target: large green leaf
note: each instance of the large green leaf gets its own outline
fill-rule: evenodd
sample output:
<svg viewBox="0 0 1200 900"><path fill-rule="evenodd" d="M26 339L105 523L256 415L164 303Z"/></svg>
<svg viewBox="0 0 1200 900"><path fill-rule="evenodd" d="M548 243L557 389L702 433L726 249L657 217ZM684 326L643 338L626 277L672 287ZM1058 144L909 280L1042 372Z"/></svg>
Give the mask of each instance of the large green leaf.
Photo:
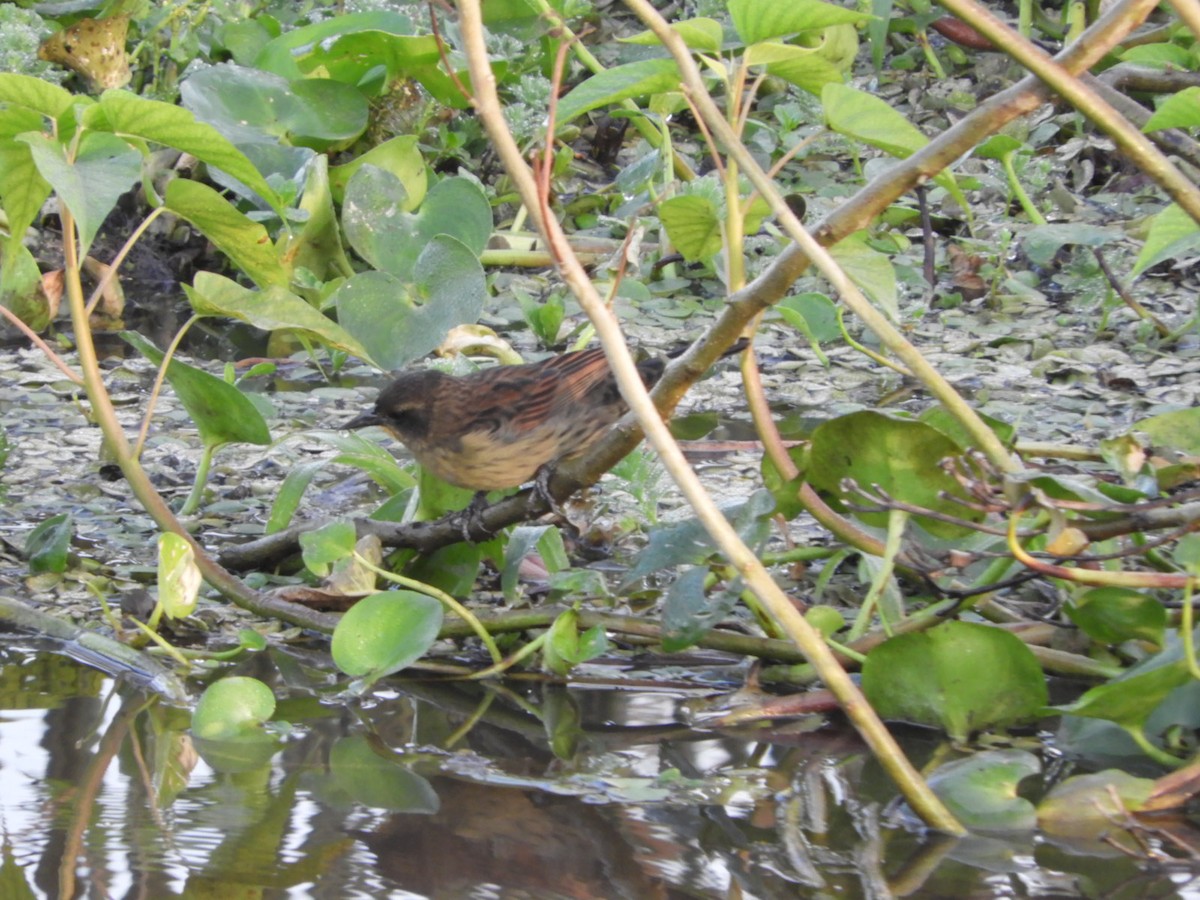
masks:
<svg viewBox="0 0 1200 900"><path fill-rule="evenodd" d="M842 481L849 478L868 491L876 484L891 497L916 506L966 519L971 513L946 495L961 496L961 489L955 480L939 466L940 459L960 454L959 446L936 429L913 419L868 410L845 415L821 424L813 433L806 477L813 486L838 498L844 497ZM966 527L918 516L922 525L933 534L944 537L959 537L965 533ZM868 525L886 527L888 513L857 513Z"/></svg>
<svg viewBox="0 0 1200 900"><path fill-rule="evenodd" d="M165 193L164 204L169 210L192 223L225 255L260 287L277 286L286 288L289 283L289 274L281 264L265 227L241 213L216 191L204 184L182 178L176 178L170 182Z"/></svg>
<svg viewBox="0 0 1200 900"><path fill-rule="evenodd" d="M768 72L793 84L810 93L819 96L825 85L844 82L844 74L836 63L828 58L824 46L803 47L777 42L765 42L748 47L745 58L748 65L764 65Z"/></svg>
<svg viewBox="0 0 1200 900"><path fill-rule="evenodd" d="M1101 587L1081 592L1064 608L1067 614L1089 637L1106 644L1119 644L1127 640L1144 640L1157 645L1162 645L1168 617L1166 608L1154 597L1139 591L1118 587Z"/></svg>
<svg viewBox="0 0 1200 900"><path fill-rule="evenodd" d="M371 681L403 669L423 656L436 640L443 620L443 609L438 601L428 596L407 590L376 593L360 600L342 618L335 629L331 643L332 658L339 669L352 677L361 677Z"/></svg>
<svg viewBox="0 0 1200 900"><path fill-rule="evenodd" d="M30 146L26 142L14 140L17 135L28 132L37 133L43 128L43 117L34 110L16 107L0 110L0 201L7 216L9 233L21 238L37 216L51 189L49 182L39 173L33 159Z"/></svg>
<svg viewBox="0 0 1200 900"><path fill-rule="evenodd" d="M272 441L264 419L251 401L234 386L204 371L172 358L167 369L167 377L178 398L199 430L203 442L207 447L237 442L265 445ZM124 332L120 335L148 359L157 365L161 363L165 355L146 338L133 332Z"/></svg>
<svg viewBox="0 0 1200 900"><path fill-rule="evenodd" d="M334 784L351 800L365 807L388 810L394 813L433 815L439 811L440 803L437 794L427 779L409 769L392 756L382 756L377 750L375 737L364 734L355 734L336 740L329 752L329 773Z"/></svg>
<svg viewBox="0 0 1200 900"><path fill-rule="evenodd" d="M487 293L483 270L475 253L453 237L440 234L430 240L416 261L412 283L405 282L386 272L365 272L348 279L334 293L331 299L337 309L340 324L365 347L377 364L388 369L398 368L428 353L440 343L452 327L477 321Z"/></svg>
<svg viewBox="0 0 1200 900"><path fill-rule="evenodd" d="M347 163L329 168L329 181L334 198L339 204L343 201L346 188L352 176L364 165L368 164L392 174L401 182L405 198L400 208L405 212L410 212L420 206L427 193L427 168L419 147L419 137L415 135L400 135L375 146Z"/></svg>
<svg viewBox="0 0 1200 900"><path fill-rule="evenodd" d="M723 30L720 22L712 18L698 17L673 22L670 27L679 34L690 49L708 53L716 53L721 49L723 38ZM627 38L620 38L622 42L643 46L656 46L662 44L654 31L646 30Z"/></svg>
<svg viewBox="0 0 1200 900"><path fill-rule="evenodd" d="M593 109L618 103L626 99L679 90L680 84L680 74L674 60L662 58L644 60L613 67L590 77L572 90L558 102L557 121L560 126Z"/></svg>
<svg viewBox="0 0 1200 900"><path fill-rule="evenodd" d="M278 211L282 208L282 201L249 160L214 127L198 120L193 113L176 105L144 98L124 90L110 90L103 94L97 107L89 111L88 126L94 128L101 127L100 113L114 133L128 137L135 137L184 151L212 167L222 170L254 191L269 205Z"/></svg>
<svg viewBox="0 0 1200 900"><path fill-rule="evenodd" d="M362 133L367 124L368 110L366 99L352 86L327 79L300 79L291 82L271 73L227 63L197 71L180 84L182 102L198 118L209 123L228 139L237 143L251 143L277 140L322 151L345 144Z"/></svg>
<svg viewBox="0 0 1200 900"><path fill-rule="evenodd" d="M200 739L224 740L259 731L262 725L273 715L276 703L275 698L269 687L257 679L243 676L231 676L220 679L209 686L198 701L192 717L192 731Z"/></svg>
<svg viewBox="0 0 1200 900"><path fill-rule="evenodd" d="M1146 434L1157 448L1168 448L1194 456L1200 456L1200 409L1192 407L1160 414L1136 422L1131 430Z"/></svg>
<svg viewBox="0 0 1200 900"><path fill-rule="evenodd" d="M289 330L310 336L329 346L344 350L369 362L373 361L370 353L351 333L319 312L301 298L280 287L271 287L261 291L253 291L215 273L201 272L196 275L193 286L183 286L197 315L233 317L265 330Z"/></svg>
<svg viewBox="0 0 1200 900"><path fill-rule="evenodd" d="M1200 226L1176 204L1171 204L1152 218L1150 229L1131 274L1136 276L1163 261L1193 254L1200 243Z"/></svg>
<svg viewBox="0 0 1200 900"><path fill-rule="evenodd" d="M1166 96L1142 128L1143 132L1151 132L1156 130L1172 128L1183 128L1188 129L1200 126L1200 87L1188 87Z"/></svg>
<svg viewBox="0 0 1200 900"><path fill-rule="evenodd" d="M391 173L365 164L351 178L347 186L342 217L343 226L350 246L378 270L389 273L406 282L413 280L416 263L436 236L445 235L454 238L478 257L485 248L492 229L492 212L485 194L477 182L465 177L446 178L430 189L417 213L403 212L409 201L401 181Z"/></svg>
<svg viewBox="0 0 1200 900"><path fill-rule="evenodd" d="M51 119L57 119L67 112L73 105L89 105L94 102L90 97L75 95L61 87L35 77L13 73L0 73L0 103L27 108Z"/></svg>
<svg viewBox="0 0 1200 900"><path fill-rule="evenodd" d="M35 164L42 177L51 184L62 202L74 215L79 235L79 257L84 259L96 234L119 197L141 180L141 155L125 141L111 134L90 132L81 140L73 163L68 161L62 144L41 134L27 132L17 138L28 144Z"/></svg>
<svg viewBox="0 0 1200 900"><path fill-rule="evenodd" d="M413 22L408 16L387 10L373 11L339 15L308 25L290 30L269 42L260 52L254 63L255 68L270 72L289 80L298 79L310 73L313 69L330 61L329 47L336 41L348 35L366 31L376 31L394 35L413 35ZM435 42L433 50L436 59L437 51Z"/></svg>
<svg viewBox="0 0 1200 900"><path fill-rule="evenodd" d="M735 30L747 45L821 29L840 24L856 24L871 18L865 14L819 0L790 0L783 2L776 0L729 0L728 8Z"/></svg>
<svg viewBox="0 0 1200 900"><path fill-rule="evenodd" d="M321 285L339 275L348 275L354 271L344 249L329 177L328 160L324 154L318 154L307 168L307 175L298 209L306 216L301 227L281 236L277 255L295 281L301 280L295 275L303 269Z"/></svg>
<svg viewBox="0 0 1200 900"><path fill-rule="evenodd" d="M1015 636L999 628L972 623L949 621L925 632L899 635L888 640L871 651L863 665L862 685L865 696L881 716L944 729L951 738L965 742L971 733L984 729L1003 727L1037 717L1048 702L1045 678L1032 651Z"/></svg>
<svg viewBox="0 0 1200 900"><path fill-rule="evenodd" d="M659 218L665 228L673 246L690 262L710 259L722 249L723 241L719 211L711 199L699 194L689 194L664 200L658 207Z"/></svg>
<svg viewBox="0 0 1200 900"><path fill-rule="evenodd" d="M927 144L929 139L904 116L879 97L840 83L826 84L821 93L822 106L827 126L831 130L863 142L899 158L906 158ZM966 208L967 204L951 174L943 170L933 180L947 190Z"/></svg>

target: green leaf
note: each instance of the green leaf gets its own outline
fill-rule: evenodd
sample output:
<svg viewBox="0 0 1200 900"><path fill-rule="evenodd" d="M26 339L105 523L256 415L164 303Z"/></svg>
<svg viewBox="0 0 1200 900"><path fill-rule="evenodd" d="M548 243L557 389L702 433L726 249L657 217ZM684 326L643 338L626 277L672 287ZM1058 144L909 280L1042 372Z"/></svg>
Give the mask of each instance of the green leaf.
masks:
<svg viewBox="0 0 1200 900"><path fill-rule="evenodd" d="M960 421L940 405L927 407L917 418L947 437L964 451L972 447L976 444ZM1007 423L977 411L977 414L1002 443L1007 447L1011 447L1015 441L1016 429Z"/></svg>
<svg viewBox="0 0 1200 900"><path fill-rule="evenodd" d="M30 574L51 573L64 573L68 565L70 543L74 532L74 522L70 515L62 513L46 519L37 525L26 538L24 550L29 563Z"/></svg>
<svg viewBox="0 0 1200 900"><path fill-rule="evenodd" d="M419 148L419 137L415 135L400 135L379 144L347 163L329 168L329 179L334 199L341 205L350 178L364 165L370 165L390 173L400 181L404 191L404 198L399 209L405 212L410 212L420 206L427 193L427 168Z"/></svg>
<svg viewBox="0 0 1200 900"><path fill-rule="evenodd" d="M1089 690L1072 703L1056 707L1061 712L1074 716L1102 719L1116 723L1130 733L1140 732L1146 721L1159 705L1175 690L1190 683L1192 678L1185 659L1165 651L1118 678Z"/></svg>
<svg viewBox="0 0 1200 900"><path fill-rule="evenodd" d="M20 239L36 218L51 189L49 182L39 173L34 162L30 146L24 142L15 140L16 136L28 132L39 132L43 126L43 117L33 110L13 107L0 110L0 200L8 218L8 233Z"/></svg>
<svg viewBox="0 0 1200 900"><path fill-rule="evenodd" d="M827 295L815 292L807 292L786 297L773 307L784 321L820 344L840 339L842 334L837 317L837 307Z"/></svg>
<svg viewBox="0 0 1200 900"><path fill-rule="evenodd" d="M395 176L368 164L354 174L348 183L342 217L342 224L350 245L375 268L407 282L413 280L418 259L437 236L451 236L478 257L485 248L492 231L492 212L485 194L477 182L464 176L442 180L429 191L418 213L403 212L408 203L402 183Z"/></svg>
<svg viewBox="0 0 1200 900"><path fill-rule="evenodd" d="M897 297L897 275L888 257L868 244L866 232L859 232L849 236L830 248L830 254L856 285L894 322L899 320Z"/></svg>
<svg viewBox="0 0 1200 900"><path fill-rule="evenodd" d="M1186 408L1165 413L1144 419L1135 423L1131 431L1143 433L1148 436L1154 445L1159 448L1167 448L1194 456L1200 456L1200 408Z"/></svg>
<svg viewBox="0 0 1200 900"><path fill-rule="evenodd" d="M300 536L299 541L305 566L317 577L324 577L328 574L330 566L353 553L356 541L356 529L352 523L340 522L333 522L314 530L303 532Z"/></svg>
<svg viewBox="0 0 1200 900"><path fill-rule="evenodd" d="M1124 236L1115 229L1100 227L1078 222L1034 226L1022 236L1022 244L1030 260L1038 266L1049 266L1061 248L1066 245L1075 245L1094 248L1123 240Z"/></svg>
<svg viewBox="0 0 1200 900"><path fill-rule="evenodd" d="M486 292L484 273L476 254L453 237L439 235L431 240L417 259L414 269L414 283L408 285L387 272L365 272L348 279L331 295L341 325L363 345L377 364L386 369L398 368L428 353L442 341L449 330L457 325L476 322L482 311Z"/></svg>
<svg viewBox="0 0 1200 900"><path fill-rule="evenodd" d="M623 581L624 589L637 583L640 579L663 569L705 562L714 550L714 545L704 526L695 518L650 531L648 545L639 555ZM776 507L769 491L757 490L745 502L724 507L722 512L745 542L753 548L765 540L770 531L770 516Z"/></svg>
<svg viewBox="0 0 1200 900"><path fill-rule="evenodd" d="M183 285L190 303L197 314L203 316L224 316L237 319L265 330L288 330L303 334L369 362L373 362L371 354L351 333L319 312L301 298L279 287L271 287L261 291L253 291L219 275L207 272L196 274L194 286Z"/></svg>
<svg viewBox="0 0 1200 900"><path fill-rule="evenodd" d="M808 480L814 487L844 500L843 479L852 478L861 488L869 490L876 484L891 497L916 506L963 518L972 518L972 513L944 495L962 496L961 486L939 466L940 459L961 454L960 448L949 438L924 423L894 415L867 410L839 417L821 424L813 432L807 471ZM933 534L942 537L961 537L967 530L964 526L916 516L921 525ZM863 521L875 527L886 528L888 513L856 513Z"/></svg>
<svg viewBox="0 0 1200 900"><path fill-rule="evenodd" d="M264 71L226 63L193 72L180 86L181 101L197 118L212 125L218 132L234 143L259 143L275 139L324 152L346 144L365 130L369 112L366 99L352 86L327 79L301 79L290 81Z"/></svg>
<svg viewBox="0 0 1200 900"><path fill-rule="evenodd" d="M928 785L956 819L970 830L1005 831L1029 831L1037 825L1037 814L1032 803L1016 794L1019 784L1025 777L1041 773L1041 761L1033 754L1023 750L1008 749L985 751L941 765L927 777Z"/></svg>
<svg viewBox="0 0 1200 900"><path fill-rule="evenodd" d="M557 119L560 128L576 117L594 109L615 104L627 99L678 90L680 85L680 76L674 60L659 58L639 61L613 67L590 77L573 89L558 102Z"/></svg>
<svg viewBox="0 0 1200 900"><path fill-rule="evenodd" d="M831 83L822 88L821 99L827 126L831 130L860 141L902 159L908 157L928 143L928 138L906 118L881 98L840 83ZM951 174L945 170L933 178L935 182L947 190L966 208L967 204Z"/></svg>
<svg viewBox="0 0 1200 900"><path fill-rule="evenodd" d="M674 22L669 26L680 35L689 49L710 53L717 53L721 49L723 38L723 30L721 24L715 19L704 17L697 17ZM642 46L658 46L662 44L654 32L647 30L627 38L620 38L621 42Z"/></svg>
<svg viewBox="0 0 1200 900"><path fill-rule="evenodd" d="M27 133L16 138L28 144L35 164L42 177L53 186L61 201L75 217L79 236L79 257L83 259L101 225L120 197L141 179L141 155L123 140L110 134L91 132L83 137L73 163L68 162L62 144L41 134Z"/></svg>
<svg viewBox="0 0 1200 900"><path fill-rule="evenodd" d="M256 679L242 676L229 676L215 682L206 689L198 702L192 717L192 731L199 739L224 740L238 737L258 730L275 712L276 699L268 686Z"/></svg>
<svg viewBox="0 0 1200 900"><path fill-rule="evenodd" d="M247 276L261 287L277 286L285 289L289 283L289 274L280 263L265 226L246 217L216 191L204 184L182 178L175 178L167 187L164 198L166 208L192 223Z"/></svg>
<svg viewBox="0 0 1200 900"><path fill-rule="evenodd" d="M560 614L551 625L543 651L543 666L547 671L562 676L567 675L573 667L607 652L608 644L603 628L593 628L580 635L578 628L578 613L572 608Z"/></svg>
<svg viewBox="0 0 1200 900"><path fill-rule="evenodd" d="M374 739L363 735L354 735L336 740L329 752L329 772L335 785L353 801L366 807L400 813L431 815L438 812L440 804L437 794L427 779L412 771L393 757L381 756L376 748Z"/></svg>
<svg viewBox="0 0 1200 900"><path fill-rule="evenodd" d="M1113 835L1114 823L1128 820L1131 812L1136 813L1153 794L1157 786L1153 779L1141 778L1120 770L1108 770L1069 777L1050 788L1037 807L1038 826L1053 839L1076 842L1083 838L1101 841Z"/></svg>
<svg viewBox="0 0 1200 900"><path fill-rule="evenodd" d="M1082 592L1065 607L1066 614L1091 638L1105 644L1118 644L1128 640L1144 640L1156 645L1162 646L1168 616L1165 607L1153 597L1135 590L1117 587L1101 587Z"/></svg>
<svg viewBox="0 0 1200 900"><path fill-rule="evenodd" d="M306 216L302 226L281 237L277 254L278 259L285 262L290 273L306 270L317 282L324 283L337 276L347 275L355 271L343 248L340 225L330 183L327 157L322 154L315 157L309 166L299 206L300 212Z"/></svg>
<svg viewBox="0 0 1200 900"><path fill-rule="evenodd" d="M666 652L678 652L692 646L722 620L735 606L740 594L740 583L735 587L716 586L706 593L705 585L709 572L707 568L698 566L684 570L671 585L665 600L662 620L663 634L663 647Z"/></svg>
<svg viewBox="0 0 1200 900"><path fill-rule="evenodd" d="M783 4L776 0L729 0L728 10L735 29L745 44L753 44L842 24L855 24L868 20L870 16L820 0L791 0Z"/></svg>
<svg viewBox="0 0 1200 900"><path fill-rule="evenodd" d="M469 596L479 576L484 554L483 544L460 542L442 547L429 553L422 554L407 567L406 573L411 578L439 589L452 596Z"/></svg>
<svg viewBox="0 0 1200 900"><path fill-rule="evenodd" d="M56 121L75 104L89 105L94 102L89 97L75 95L61 87L35 77L11 73L0 73L0 103L26 108Z"/></svg>
<svg viewBox="0 0 1200 900"><path fill-rule="evenodd" d="M327 464L325 460L292 466L288 471L278 489L263 534L273 534L287 527L299 506L302 497L315 475Z"/></svg>
<svg viewBox="0 0 1200 900"><path fill-rule="evenodd" d="M1036 718L1047 704L1046 682L1035 656L1016 636L993 626L949 621L925 632L905 634L891 638L871 651L863 665L862 686L867 699L881 716L944 729L952 739L963 741L978 730L1002 727Z"/></svg>
<svg viewBox="0 0 1200 900"><path fill-rule="evenodd" d="M423 656L436 640L443 620L442 606L436 599L412 591L400 590L373 594L357 602L342 618L335 629L331 644L333 660L340 670L353 677L361 677L370 682L403 669Z"/></svg>
<svg viewBox="0 0 1200 900"><path fill-rule="evenodd" d="M375 10L366 12L343 14L288 31L266 45L253 63L255 68L274 73L290 80L301 78L319 67L326 69L330 76L351 83L357 83L363 70L355 67L353 74L340 70L336 74L328 69L346 50L332 50L336 43L347 36L366 31L373 31L396 36L411 36L413 31L413 22L408 16L388 10ZM378 65L383 61L368 55L358 59L358 66ZM432 43L432 60L438 59L436 42L429 36L424 39L425 43Z"/></svg>
<svg viewBox="0 0 1200 900"><path fill-rule="evenodd" d="M1171 204L1152 218L1149 232L1133 268L1131 275L1135 277L1152 267L1168 259L1191 255L1200 244L1200 226L1176 204Z"/></svg>
<svg viewBox="0 0 1200 900"><path fill-rule="evenodd" d="M193 113L176 105L144 98L125 90L109 90L101 96L98 111L102 113L112 131L119 135L138 138L184 151L210 166L221 170L241 182L255 192L271 207L282 215L283 202L244 154L211 125L197 120ZM89 127L100 127L100 122L87 119Z"/></svg>
<svg viewBox="0 0 1200 900"><path fill-rule="evenodd" d="M802 47L783 43L768 42L756 44L746 49L746 64L765 66L768 73L785 80L816 96L820 96L825 84L841 84L845 80L842 70L824 54L824 46ZM857 38L855 37L855 49L857 49Z"/></svg>
<svg viewBox="0 0 1200 900"><path fill-rule="evenodd" d="M1141 129L1147 133L1160 129L1177 128L1189 129L1200 126L1200 87L1188 87L1166 96Z"/></svg>
<svg viewBox="0 0 1200 900"><path fill-rule="evenodd" d="M158 602L169 617L177 619L190 615L195 609L202 580L200 570L196 564L194 550L191 543L179 535L171 532L163 532L158 538Z"/></svg>
<svg viewBox="0 0 1200 900"><path fill-rule="evenodd" d="M167 377L179 400L195 423L206 446L218 446L222 444L239 442L263 445L271 443L271 438L265 422L253 403L235 387L221 379L173 358L167 368ZM121 336L153 363L160 366L165 355L147 339L133 332L122 332Z"/></svg>
<svg viewBox="0 0 1200 900"><path fill-rule="evenodd" d="M710 259L721 250L723 243L720 217L716 205L707 197L696 194L689 194L668 199L659 204L659 217L673 245L690 262Z"/></svg>

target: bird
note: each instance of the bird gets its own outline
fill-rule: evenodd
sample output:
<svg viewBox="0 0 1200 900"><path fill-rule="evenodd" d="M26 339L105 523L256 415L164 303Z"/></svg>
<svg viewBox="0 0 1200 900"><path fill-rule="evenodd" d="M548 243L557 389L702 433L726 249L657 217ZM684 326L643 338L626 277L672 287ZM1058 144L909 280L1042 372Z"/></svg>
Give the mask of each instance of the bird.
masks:
<svg viewBox="0 0 1200 900"><path fill-rule="evenodd" d="M601 347L559 354L538 362L493 367L457 377L431 368L401 373L380 392L373 408L343 425L348 430L379 425L406 446L420 465L442 480L456 486L483 492L512 488L534 480L545 491L548 476L562 461L581 456L628 410ZM652 387L663 375L665 360L651 357L636 364L645 387ZM726 356L745 347L743 340L726 352Z"/></svg>

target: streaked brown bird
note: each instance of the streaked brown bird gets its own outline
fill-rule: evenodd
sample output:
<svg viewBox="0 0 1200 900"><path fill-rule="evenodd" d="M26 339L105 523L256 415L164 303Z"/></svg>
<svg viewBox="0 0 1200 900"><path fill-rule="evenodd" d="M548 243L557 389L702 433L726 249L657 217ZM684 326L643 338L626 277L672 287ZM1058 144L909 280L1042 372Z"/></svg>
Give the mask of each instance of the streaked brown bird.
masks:
<svg viewBox="0 0 1200 900"><path fill-rule="evenodd" d="M458 377L430 369L401 374L379 394L374 408L344 425L348 430L379 424L405 445L420 464L445 482L482 492L514 487L534 479L542 467L584 454L627 410L601 348L591 348L528 364L494 367ZM659 381L665 368L664 360L651 358L638 363L637 368L647 388ZM743 342L727 352L733 353L745 346Z"/></svg>

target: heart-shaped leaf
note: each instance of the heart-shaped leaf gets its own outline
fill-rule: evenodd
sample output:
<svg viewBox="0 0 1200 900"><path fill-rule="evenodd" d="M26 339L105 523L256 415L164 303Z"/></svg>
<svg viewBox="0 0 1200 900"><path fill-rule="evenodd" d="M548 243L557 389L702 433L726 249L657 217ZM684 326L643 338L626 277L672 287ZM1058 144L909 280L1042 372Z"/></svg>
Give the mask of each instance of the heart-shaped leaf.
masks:
<svg viewBox="0 0 1200 900"><path fill-rule="evenodd" d="M376 593L360 600L342 618L335 629L331 644L333 660L340 670L353 677L360 677L372 681L400 670L421 658L437 638L443 619L442 606L436 599L412 591L400 590Z"/></svg>
<svg viewBox="0 0 1200 900"><path fill-rule="evenodd" d="M436 347L453 327L477 321L487 295L484 274L476 254L453 237L442 234L432 239L416 260L411 285L386 272L364 272L349 279L332 294L341 326L359 341L376 363L387 369L395 369L423 356Z"/></svg>

